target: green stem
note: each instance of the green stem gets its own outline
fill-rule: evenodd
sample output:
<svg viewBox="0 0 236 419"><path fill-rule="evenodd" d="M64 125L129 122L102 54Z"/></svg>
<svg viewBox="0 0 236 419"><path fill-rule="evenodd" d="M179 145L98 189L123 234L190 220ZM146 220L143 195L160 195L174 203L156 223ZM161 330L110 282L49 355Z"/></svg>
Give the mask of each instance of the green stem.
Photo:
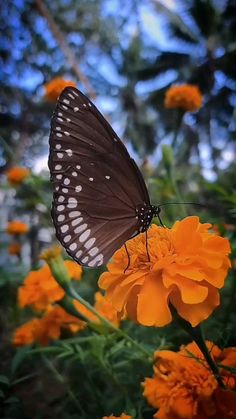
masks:
<svg viewBox="0 0 236 419"><path fill-rule="evenodd" d="M175 127L174 132L172 143L171 145L173 149L174 150L176 146L178 136L182 121L185 111L178 109L177 112Z"/></svg>
<svg viewBox="0 0 236 419"><path fill-rule="evenodd" d="M218 367L212 358L206 345L200 325L196 327L192 327L191 324L179 316L176 310L172 307L171 309L173 313L175 318L179 324L191 337L195 342L204 356L205 359L208 364L218 383L221 388L226 389L226 388L220 374L219 368Z"/></svg>
<svg viewBox="0 0 236 419"><path fill-rule="evenodd" d="M99 313L97 311L92 305L81 297L70 284L67 284L66 290L68 294L70 297L75 299L85 306L88 310L89 310L106 326L110 329L114 331L121 336L146 355L150 357L150 352L147 350L137 342L134 340L122 330L118 328L108 320Z"/></svg>
<svg viewBox="0 0 236 419"><path fill-rule="evenodd" d="M125 339L147 356L149 357L152 354L147 350L123 331L115 326L109 321L99 313L97 311L92 305L81 297L76 291L71 284L71 279L61 256L57 257L48 259L47 261L54 277L59 284L65 291L66 295L78 301L83 305L99 319L103 325L107 326L110 329L114 331Z"/></svg>

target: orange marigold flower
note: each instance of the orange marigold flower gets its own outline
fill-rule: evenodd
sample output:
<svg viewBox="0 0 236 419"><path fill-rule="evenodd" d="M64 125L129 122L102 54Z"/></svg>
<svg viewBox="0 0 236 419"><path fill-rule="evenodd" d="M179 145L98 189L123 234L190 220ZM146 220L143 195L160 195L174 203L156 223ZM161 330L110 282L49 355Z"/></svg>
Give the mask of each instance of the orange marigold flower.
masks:
<svg viewBox="0 0 236 419"><path fill-rule="evenodd" d="M122 413L121 416L116 416L112 415L108 416L104 416L103 419L131 419L133 418L129 415L124 414L126 413Z"/></svg>
<svg viewBox="0 0 236 419"><path fill-rule="evenodd" d="M35 342L35 336L38 331L40 327L40 319L35 318L28 322L17 328L14 334L13 339L12 341L15 346L23 346L31 344Z"/></svg>
<svg viewBox="0 0 236 419"><path fill-rule="evenodd" d="M110 301L109 301L107 297L102 295L100 292L96 292L95 295L95 303L94 307L98 312L100 314L112 323L118 327L120 323L120 319L117 312ZM96 322L100 322L99 321L96 317Z"/></svg>
<svg viewBox="0 0 236 419"><path fill-rule="evenodd" d="M8 247L8 253L11 255L18 255L16 256L20 255L21 251L21 244L16 242L11 243Z"/></svg>
<svg viewBox="0 0 236 419"><path fill-rule="evenodd" d="M17 346L22 346L34 343L38 343L44 346L48 344L51 340L55 340L60 338L62 329L67 329L74 333L85 328L86 323L67 313L64 309L59 306L54 306L48 308L46 315L40 319L34 319L27 323L19 327L16 331L13 338L13 344Z"/></svg>
<svg viewBox="0 0 236 419"><path fill-rule="evenodd" d="M183 85L174 85L169 88L166 93L165 97L165 101L164 103L166 108L177 108L181 109L185 111L194 112L200 108L202 104L202 96L197 86L188 84Z"/></svg>
<svg viewBox="0 0 236 419"><path fill-rule="evenodd" d="M49 266L45 265L37 271L31 271L27 276L24 281L23 285L19 288L18 293L18 302L20 307L23 308L26 306L32 306L32 308L39 311L44 310L52 303L59 301L64 297L65 293L63 289L54 278L51 273ZM72 261L64 261L65 265L69 272L71 279L79 280L81 276L82 270L81 266L76 263Z"/></svg>
<svg viewBox="0 0 236 419"><path fill-rule="evenodd" d="M30 174L30 170L26 168L16 166L11 168L7 171L6 172L7 180L13 185L18 185L22 183Z"/></svg>
<svg viewBox="0 0 236 419"><path fill-rule="evenodd" d="M236 390L236 376L222 368L220 372L225 384L228 387L226 391L219 389L217 381L210 370L202 354L195 343L191 343L185 347L181 347L180 351L176 353L171 351L159 351L155 353L154 374L153 378L146 378L143 384L144 390L144 395L150 405L160 410L154 415L154 419L167 419L171 418L180 419L205 419L210 418L215 419L236 417L236 409L235 396L233 401L232 395L236 396L233 390ZM236 348L231 348L221 351L217 346L210 342L206 342L214 361L227 366L236 367ZM225 394L225 398L223 402L223 394Z"/></svg>
<svg viewBox="0 0 236 419"><path fill-rule="evenodd" d="M45 98L50 102L56 102L57 98L66 87L69 86L75 87L76 85L77 84L72 81L63 79L58 77L52 80L44 86L45 92Z"/></svg>
<svg viewBox="0 0 236 419"><path fill-rule="evenodd" d="M102 274L99 281L99 286L106 291L107 296L121 317L125 316L145 326L163 326L171 322L172 316L169 307L169 302L173 305L180 316L195 326L208 317L219 303L219 294L218 289L223 287L230 264L228 256L230 249L229 241L225 238L220 237L208 232L211 224L200 224L198 216L191 216L175 223L171 229L152 225L148 232L148 249L150 260L148 259L146 245L146 235L142 234L127 242L127 246L130 258L130 265L127 270L127 254L123 247L116 252L112 261L108 266L109 271Z"/></svg>
<svg viewBox="0 0 236 419"><path fill-rule="evenodd" d="M20 221L14 220L16 221L9 222L6 229L6 232L11 235L19 235L28 233L29 227L27 224Z"/></svg>

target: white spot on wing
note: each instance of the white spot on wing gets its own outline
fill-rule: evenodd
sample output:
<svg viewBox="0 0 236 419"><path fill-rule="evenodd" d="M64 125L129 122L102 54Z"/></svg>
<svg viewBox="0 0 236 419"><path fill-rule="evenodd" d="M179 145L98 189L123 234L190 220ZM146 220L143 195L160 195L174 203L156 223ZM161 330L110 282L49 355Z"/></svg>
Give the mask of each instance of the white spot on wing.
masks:
<svg viewBox="0 0 236 419"><path fill-rule="evenodd" d="M69 178L65 178L63 183L66 185L69 185L70 183L70 179Z"/></svg>
<svg viewBox="0 0 236 419"><path fill-rule="evenodd" d="M69 202L68 204L68 208L76 208L77 204L77 200L73 197L70 197L68 201Z"/></svg>
<svg viewBox="0 0 236 419"><path fill-rule="evenodd" d="M57 157L59 158L63 158L63 153L57 153Z"/></svg>
<svg viewBox="0 0 236 419"><path fill-rule="evenodd" d="M90 250L89 251L89 255L91 256L95 256L99 251L100 250L96 247L94 247Z"/></svg>
<svg viewBox="0 0 236 419"><path fill-rule="evenodd" d="M89 229L87 230L82 234L81 235L79 238L80 243L81 242L83 242L89 237L91 230Z"/></svg>
<svg viewBox="0 0 236 419"><path fill-rule="evenodd" d="M72 243L69 247L70 250L73 251L77 248L77 244L76 243Z"/></svg>
<svg viewBox="0 0 236 419"><path fill-rule="evenodd" d="M58 222L60 222L64 221L65 217L65 215L62 215L62 214L58 216Z"/></svg>
<svg viewBox="0 0 236 419"><path fill-rule="evenodd" d="M75 226L79 224L83 221L83 217L80 217L76 219L71 222L71 225L74 226Z"/></svg>
<svg viewBox="0 0 236 419"><path fill-rule="evenodd" d="M90 238L84 245L84 246L86 249L90 249L92 247L96 240L95 238Z"/></svg>
<svg viewBox="0 0 236 419"><path fill-rule="evenodd" d="M76 254L75 256L78 258L82 255L83 251L82 253L82 250L79 250Z"/></svg>
<svg viewBox="0 0 236 419"><path fill-rule="evenodd" d="M95 266L100 266L103 262L103 256L104 255L100 254L96 256L93 260L88 263L88 266L94 267Z"/></svg>
<svg viewBox="0 0 236 419"><path fill-rule="evenodd" d="M69 242L71 239L71 235L68 235L64 237L63 240L65 243Z"/></svg>
<svg viewBox="0 0 236 419"><path fill-rule="evenodd" d="M79 217L81 214L81 212L77 211L73 211L69 213L69 217L72 218Z"/></svg>
<svg viewBox="0 0 236 419"><path fill-rule="evenodd" d="M61 229L60 227L62 233L64 233L69 230L69 226L67 224L62 226L61 225Z"/></svg>
<svg viewBox="0 0 236 419"><path fill-rule="evenodd" d="M57 207L57 211L59 211L59 212L64 210L65 208L65 206L64 205L60 205Z"/></svg>
<svg viewBox="0 0 236 419"><path fill-rule="evenodd" d="M69 157L71 157L73 153L71 149L67 149L66 152Z"/></svg>
<svg viewBox="0 0 236 419"><path fill-rule="evenodd" d="M55 170L59 170L63 167L62 166L58 164L58 165L55 166ZM61 147L61 146L60 145L60 147Z"/></svg>
<svg viewBox="0 0 236 419"><path fill-rule="evenodd" d="M76 234L81 232L85 230L87 228L87 224L85 223L80 226L76 228L75 229L74 231Z"/></svg>
<svg viewBox="0 0 236 419"><path fill-rule="evenodd" d="M80 192L82 190L82 186L81 185L77 185L79 186L76 186L75 190L76 192Z"/></svg>
<svg viewBox="0 0 236 419"><path fill-rule="evenodd" d="M59 149L57 150L61 149L61 144L56 144L56 149Z"/></svg>
<svg viewBox="0 0 236 419"><path fill-rule="evenodd" d="M88 261L89 257L87 256L81 260L82 263L86 263Z"/></svg>

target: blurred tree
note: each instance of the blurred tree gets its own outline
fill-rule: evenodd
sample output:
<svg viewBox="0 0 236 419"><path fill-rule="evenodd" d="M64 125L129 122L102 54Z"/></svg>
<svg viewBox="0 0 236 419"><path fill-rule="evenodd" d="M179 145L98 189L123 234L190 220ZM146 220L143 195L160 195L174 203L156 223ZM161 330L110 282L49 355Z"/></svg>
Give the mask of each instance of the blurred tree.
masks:
<svg viewBox="0 0 236 419"><path fill-rule="evenodd" d="M46 0L29 1L13 0L2 5L0 24L2 41L0 51L2 72L0 76L1 83L0 116L0 165L2 171L15 160L22 160L29 165L33 164L32 156L38 157L47 150L49 122L53 107L43 100L43 84L58 75L74 79L85 93L89 93L89 87L97 93L99 107L103 104L113 122L117 122L118 130L132 145L140 157L145 160L147 154L154 154L163 139L168 142L173 130L176 116L175 111L166 110L163 105L164 94L168 86L174 82L197 83L204 95L204 106L199 113L185 116L176 151L178 163L202 165L205 152L207 156L207 168L218 172L222 167L223 154L227 148L230 152L235 144L235 121L234 112L236 84L234 66L236 51L234 34L235 20L235 3L231 1L196 0L176 1L174 10L157 0L110 2L106 0L88 1L59 0L50 3ZM150 27L155 21L160 24L165 40L163 46L159 41L158 28L152 28L156 36L151 36L145 16L150 20ZM64 55L66 47L74 61ZM45 12L45 6L52 18L52 23ZM60 33L55 32L55 24ZM74 71L77 63L78 72Z"/></svg>

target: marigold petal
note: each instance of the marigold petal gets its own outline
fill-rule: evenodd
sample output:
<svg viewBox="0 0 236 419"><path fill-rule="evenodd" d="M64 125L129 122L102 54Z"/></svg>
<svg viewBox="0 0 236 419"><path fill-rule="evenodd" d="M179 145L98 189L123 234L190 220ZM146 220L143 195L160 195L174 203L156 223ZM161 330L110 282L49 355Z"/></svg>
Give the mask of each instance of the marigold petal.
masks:
<svg viewBox="0 0 236 419"><path fill-rule="evenodd" d="M123 275L116 274L112 275L111 276L110 272L103 272L100 277L98 282L98 286L102 289L107 290L111 284L116 283L118 279L121 281L122 281Z"/></svg>
<svg viewBox="0 0 236 419"><path fill-rule="evenodd" d="M228 265L226 268L217 269L213 271L211 270L213 269L205 268L204 271L204 279L209 283L215 287L219 288L219 289L223 287L227 273L228 269Z"/></svg>
<svg viewBox="0 0 236 419"><path fill-rule="evenodd" d="M117 284L113 284L113 285L114 286L109 289L108 288L107 295L109 299L110 293L112 296L112 303L115 308L118 312L122 312L122 306L126 305L128 297L131 292L133 287L140 288L138 287L144 283L145 278L143 275L142 278L137 279L133 284L127 284L126 286L120 287L122 286L117 286Z"/></svg>
<svg viewBox="0 0 236 419"><path fill-rule="evenodd" d="M164 273L163 276L163 283L166 288L168 288L172 286L172 285L176 285L178 288L181 294L181 298L184 303L191 304L197 304L203 302L206 298L208 294L208 287L206 286L199 285L199 284L180 275L176 275L173 277L171 277Z"/></svg>
<svg viewBox="0 0 236 419"><path fill-rule="evenodd" d="M231 252L229 241L224 238L220 236L211 235L213 236L211 237L209 237L207 241L206 240L205 245L209 251L211 250L212 252L225 254L226 255L230 253L230 250Z"/></svg>
<svg viewBox="0 0 236 419"><path fill-rule="evenodd" d="M173 292L170 295L170 300L174 307L176 307L179 315L189 322L193 327L197 326L201 322L207 318L215 308L219 305L220 301L219 292L212 286L208 285L208 295L206 299L202 303L194 304L187 304L182 301L179 291Z"/></svg>
<svg viewBox="0 0 236 419"><path fill-rule="evenodd" d="M173 235L174 245L177 252L187 251L187 249L195 249L200 247L202 243L202 240L200 235L197 231L199 223L199 217L195 216L191 216L175 223L172 229L173 231ZM188 238L188 240L185 239ZM184 230L184 235L183 233Z"/></svg>
<svg viewBox="0 0 236 419"><path fill-rule="evenodd" d="M144 325L149 326L157 326L161 327L171 322L172 316L168 306L168 298L170 291L164 288L161 280L156 275L152 274L147 276L146 280L144 283L138 296L137 314L137 318L138 322Z"/></svg>
<svg viewBox="0 0 236 419"><path fill-rule="evenodd" d="M178 262L167 268L168 273L172 275L179 274L193 280L198 281L202 281L204 278L203 272L202 272L201 268L193 265L194 264L188 265L178 264Z"/></svg>
<svg viewBox="0 0 236 419"><path fill-rule="evenodd" d="M195 414L194 409L194 401L190 398L183 397L179 396L180 397L176 396L173 400L171 404L171 410L173 414L173 416L178 418L181 419L190 419L194 418Z"/></svg>

